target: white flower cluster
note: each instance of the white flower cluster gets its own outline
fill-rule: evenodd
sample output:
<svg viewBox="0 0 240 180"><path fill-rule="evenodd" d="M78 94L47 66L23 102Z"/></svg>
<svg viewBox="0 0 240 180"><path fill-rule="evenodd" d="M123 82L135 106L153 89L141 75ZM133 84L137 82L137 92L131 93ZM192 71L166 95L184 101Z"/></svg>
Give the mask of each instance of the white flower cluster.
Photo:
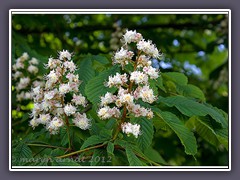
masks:
<svg viewBox="0 0 240 180"><path fill-rule="evenodd" d="M116 52L113 58L113 64L120 64L122 67L123 74L117 73L113 76L109 76L108 80L104 85L110 88L113 87L117 87L118 89L117 93L113 94L108 92L103 96L101 98L100 107L98 111L98 116L102 119L116 118L118 119L125 120L126 116L130 114L135 117L139 117L141 116L146 117L149 119L153 118L153 113L151 109L143 107L135 102L140 99L144 102L148 103L152 103L157 99L154 93L149 84L149 79L157 79L159 76L159 71L151 66L151 58L157 58L160 56L158 51L156 47L149 40L145 41L140 33L138 33L135 31L128 31L123 35L124 47L121 47L120 51ZM140 132L140 125L123 122L121 126L123 133L129 134L133 134L137 138ZM134 53L128 49L128 44L135 43L138 52L135 59L134 57ZM133 67L133 71L129 71L124 70L124 66L131 63Z"/></svg>
<svg viewBox="0 0 240 180"><path fill-rule="evenodd" d="M15 88L17 93L16 98L17 101L28 100L32 99L32 93L30 92L30 88L33 87L39 86L43 86L45 84L40 80L41 78L42 77L37 75L37 74L39 70L37 66L39 63L39 62L36 58L32 57L30 60L28 53L24 52L21 57L20 57L17 59L15 64L13 64L12 69L13 85Z"/></svg>
<svg viewBox="0 0 240 180"><path fill-rule="evenodd" d="M45 66L50 69L50 73L45 76L46 81L44 89L39 86L32 89L34 101L34 107L32 111L32 119L29 124L34 128L40 124L45 125L46 129L52 134L56 134L59 132L59 128L69 123L69 119L72 119L73 124L78 127L84 130L89 129L91 125L90 121L87 117L85 113L81 114L79 111L81 106L86 107L87 101L85 97L79 92L79 88L80 82L78 75L74 74L76 69L75 65L71 59L71 54L67 51L63 51L59 53L59 58L57 59L49 58L48 62ZM72 97L70 101L66 98L67 93L69 97Z"/></svg>
<svg viewBox="0 0 240 180"><path fill-rule="evenodd" d="M123 133L128 134L126 135L133 134L137 139L140 134L141 134L140 129L140 125L136 124L132 124L128 122L126 122L121 125L122 131Z"/></svg>
<svg viewBox="0 0 240 180"><path fill-rule="evenodd" d="M151 61L148 59L153 58L159 58L160 55L158 50L155 46L150 40L146 41L145 38L144 40L141 34L131 30L129 31L127 30L125 34L123 36L123 41L125 44L126 45L132 43L136 43L136 47L139 53L140 52L141 53L141 57L137 57L139 58L138 65L139 66L151 65ZM113 64L121 64L122 68L126 63L127 65L134 55L135 54L131 51L122 47L119 51L116 52L113 58Z"/></svg>

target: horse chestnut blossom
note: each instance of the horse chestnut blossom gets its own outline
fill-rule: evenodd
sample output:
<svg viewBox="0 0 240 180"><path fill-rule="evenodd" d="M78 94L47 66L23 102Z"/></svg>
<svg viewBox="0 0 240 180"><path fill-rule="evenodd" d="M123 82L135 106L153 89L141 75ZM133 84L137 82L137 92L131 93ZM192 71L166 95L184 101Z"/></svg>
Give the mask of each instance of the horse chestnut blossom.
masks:
<svg viewBox="0 0 240 180"><path fill-rule="evenodd" d="M34 128L42 123L51 134L57 134L60 128L64 126L68 128L72 121L73 124L81 129L85 130L89 129L91 125L91 121L87 117L85 113L81 114L81 107L87 107L87 101L85 97L80 93L78 88L81 83L79 79L78 74L75 74L76 66L71 59L72 54L67 51L68 50L64 50L59 53L58 59L49 58L48 63L44 65L50 70L49 74L45 75L45 85L43 88L39 86L32 89L33 96L34 102L34 107L32 111L32 118L30 121L30 125Z"/></svg>
<svg viewBox="0 0 240 180"><path fill-rule="evenodd" d="M122 129L122 132L128 135L133 134L137 138L140 134L140 125L136 124L131 124L130 122L126 122L128 117L128 116L141 117L145 117L149 119L153 118L153 113L151 109L144 107L137 103L140 100L150 104L157 100L156 96L151 88L149 81L152 80L156 80L159 76L159 71L151 66L151 58L159 58L160 56L159 52L155 45L149 40L145 40L142 35L134 30L127 30L122 39L124 45L115 54L113 58L113 64L119 64L122 68L121 73L117 73L113 76L109 76L107 81L105 82L105 86L110 88L115 86L118 90L114 93L107 92L104 96L101 97L100 107L98 111L98 115L101 119L105 120L106 119L115 118L119 120L119 129ZM130 64L133 68L125 68L125 66ZM135 49L130 49L131 45L135 45Z"/></svg>
<svg viewBox="0 0 240 180"><path fill-rule="evenodd" d="M12 72L13 81L13 85L15 88L17 93L16 98L16 100L20 102L24 100L31 100L33 95L30 91L31 87L42 86L43 86L44 83L40 80L42 77L37 75L39 70L37 66L39 63L39 62L36 58L32 57L31 60L28 54L29 53L24 52L20 57L16 59L16 63L12 65L13 74Z"/></svg>
<svg viewBox="0 0 240 180"><path fill-rule="evenodd" d="M123 133L128 134L126 135L133 134L136 138L141 134L140 129L140 125L136 124L132 124L128 122L126 122L121 125L121 126Z"/></svg>

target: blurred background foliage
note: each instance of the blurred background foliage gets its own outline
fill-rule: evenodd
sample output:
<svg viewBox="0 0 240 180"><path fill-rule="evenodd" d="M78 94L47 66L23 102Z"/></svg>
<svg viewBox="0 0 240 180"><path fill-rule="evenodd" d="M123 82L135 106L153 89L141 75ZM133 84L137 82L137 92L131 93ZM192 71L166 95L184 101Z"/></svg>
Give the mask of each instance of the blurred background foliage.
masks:
<svg viewBox="0 0 240 180"><path fill-rule="evenodd" d="M15 59L22 55L23 52L28 52L31 57L35 57L41 61L40 67L46 62L50 56L56 57L59 50L66 49L75 54L74 59L76 62L84 56L88 54L97 55L101 54L108 58L109 63L105 63L106 67L101 66L97 61L93 65L100 71L110 66L112 54L122 45L119 40L126 29L135 30L143 34L144 38L151 39L162 52L162 56L159 65L162 72L175 71L183 73L188 76L189 83L197 85L204 93L206 98L206 102L223 110L228 113L228 19L227 15L209 14L185 14L151 15L143 14L139 15L135 14L98 14L94 15L84 14L63 14L55 15L51 14L31 15L18 14L12 16L12 57ZM160 154L163 155L168 163L174 165L228 165L228 152L222 148L217 149L199 137L197 142L202 145L198 147L197 161L192 157L185 155L181 149L171 149L181 145L176 136L168 132L161 131L155 135L154 144L154 148L159 150ZM13 100L12 104L13 114L13 130L18 138L32 131L27 122L28 114L25 114L33 107L27 102L19 105ZM40 73L44 74L46 69L40 68Z"/></svg>

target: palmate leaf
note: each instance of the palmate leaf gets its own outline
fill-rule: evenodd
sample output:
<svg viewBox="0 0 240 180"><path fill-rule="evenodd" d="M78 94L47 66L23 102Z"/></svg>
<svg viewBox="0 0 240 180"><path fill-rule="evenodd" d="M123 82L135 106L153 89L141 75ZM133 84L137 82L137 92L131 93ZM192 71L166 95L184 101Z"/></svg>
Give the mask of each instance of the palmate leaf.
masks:
<svg viewBox="0 0 240 180"><path fill-rule="evenodd" d="M95 105L97 105L99 103L100 99L100 97L104 95L107 92L113 92L117 89L113 88L109 88L104 86L104 82L106 82L107 81L109 76L112 75L114 75L120 70L118 66L114 66L108 70L102 72L97 76L91 79L87 84L85 88L85 93L87 96L88 100L89 100Z"/></svg>
<svg viewBox="0 0 240 180"><path fill-rule="evenodd" d="M112 142L108 142L107 149L107 153L111 155L114 155L114 152L113 154L114 150L114 144Z"/></svg>
<svg viewBox="0 0 240 180"><path fill-rule="evenodd" d="M161 111L158 109L154 108L154 110L157 115L158 116L165 121L168 125L176 134L180 140L183 145L185 149L185 153L191 155L195 155L197 152L197 146L196 139L194 135L184 124L176 115L170 112L165 111Z"/></svg>
<svg viewBox="0 0 240 180"><path fill-rule="evenodd" d="M132 149L129 147L126 148L126 153L128 161L130 166L143 166L143 164L134 153Z"/></svg>
<svg viewBox="0 0 240 180"><path fill-rule="evenodd" d="M184 96L187 97L197 98L201 100L201 101L205 101L205 97L204 94L201 89L196 86L189 84L185 85L181 85L179 83L176 87L176 89L179 94Z"/></svg>
<svg viewBox="0 0 240 180"><path fill-rule="evenodd" d="M89 161L91 166L103 166L110 165L111 159L110 157L109 159L107 153L105 149L95 149L93 153L93 155Z"/></svg>
<svg viewBox="0 0 240 180"><path fill-rule="evenodd" d="M156 84L157 87L163 91L166 92L166 90L164 86L163 85L163 80L162 76L159 76L156 81L157 81Z"/></svg>
<svg viewBox="0 0 240 180"><path fill-rule="evenodd" d="M97 135L92 135L94 136L91 136L85 140L81 148L82 149L84 149L90 146L96 145L104 142L107 140L109 140Z"/></svg>
<svg viewBox="0 0 240 180"><path fill-rule="evenodd" d="M141 135L138 136L137 140L137 144L139 148L140 148L142 152L143 151L149 147L151 145L153 137L154 130L153 129L153 124L152 120L147 119L143 117L139 118L137 118L133 119L133 121L140 125Z"/></svg>
<svg viewBox="0 0 240 180"><path fill-rule="evenodd" d="M213 108L207 106L203 104L197 102L191 99L181 96L174 96L165 98L160 96L159 95L158 103L163 103L167 105L168 106L172 107L174 106L183 114L190 117L195 116L203 116L210 115L215 121L219 123L225 128L228 126L227 123L227 121L224 116Z"/></svg>
<svg viewBox="0 0 240 180"><path fill-rule="evenodd" d="M13 149L13 153L12 158L13 165L24 165L27 161L28 163L29 159L33 157L32 154L32 152L30 148L23 142L19 142L19 144Z"/></svg>
<svg viewBox="0 0 240 180"><path fill-rule="evenodd" d="M126 158L128 159L128 162L134 164L135 160L137 163L135 163L140 165L138 166L144 166L147 164L145 163L146 161L147 162L151 164L155 162L155 160L149 160L151 159L147 157L139 148L139 147L134 144L131 143L127 141L123 140L116 139L114 143L115 145L119 145L120 146L126 151L127 151L127 148L129 152L126 152L127 158L129 155L129 158L131 159ZM144 162L140 160L138 157L139 157L145 161L145 162ZM131 156L132 154L132 153L136 156ZM139 160L141 161L139 163L138 159ZM132 161L133 159L133 163ZM128 155L127 154L128 153Z"/></svg>
<svg viewBox="0 0 240 180"><path fill-rule="evenodd" d="M188 83L188 78L183 73L173 72L168 72L166 73L162 73L163 78L164 82L165 82L169 85L173 87L177 93L186 97L196 98L202 100L200 101L205 101L205 97L204 94L201 89L196 86L190 84L186 84Z"/></svg>
<svg viewBox="0 0 240 180"><path fill-rule="evenodd" d="M80 63L78 71L79 77L79 78L82 82L80 86L80 91L83 95L87 95L85 93L85 87L88 81L94 77L95 76L95 72L93 68L91 67L93 67L93 63L91 57L92 56L88 56L84 58Z"/></svg>
<svg viewBox="0 0 240 180"><path fill-rule="evenodd" d="M164 72L166 73L161 73L162 76L164 81L168 80L173 81L175 83L177 83L183 85L187 85L188 81L187 75L186 77L183 73L175 72Z"/></svg>
<svg viewBox="0 0 240 180"><path fill-rule="evenodd" d="M220 144L223 144L226 149L228 149L228 129L223 129L221 126L211 119L207 117L199 117L193 116L195 117L191 117L186 123L186 125L190 128L194 129L201 137L211 144L217 147L218 148ZM221 132L223 133L220 133Z"/></svg>
<svg viewBox="0 0 240 180"><path fill-rule="evenodd" d="M150 159L151 160L158 163L163 165L167 165L166 161L165 161L161 155L154 149L151 147L148 148L144 150L144 155Z"/></svg>

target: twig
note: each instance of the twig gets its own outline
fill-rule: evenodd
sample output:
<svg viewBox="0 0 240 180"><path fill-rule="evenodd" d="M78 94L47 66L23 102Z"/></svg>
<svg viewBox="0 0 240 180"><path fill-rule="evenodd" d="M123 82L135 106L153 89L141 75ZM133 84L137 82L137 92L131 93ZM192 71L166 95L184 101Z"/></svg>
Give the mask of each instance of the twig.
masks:
<svg viewBox="0 0 240 180"><path fill-rule="evenodd" d="M66 150L67 148L55 146L42 144L27 144L27 146L35 146L40 147L53 148L57 148L61 149Z"/></svg>
<svg viewBox="0 0 240 180"><path fill-rule="evenodd" d="M102 144L94 146L81 150L77 151L67 154L60 156L56 157L59 158L63 158L71 156L77 154L87 151L92 150L90 149L95 149L101 147L102 147L106 144Z"/></svg>

